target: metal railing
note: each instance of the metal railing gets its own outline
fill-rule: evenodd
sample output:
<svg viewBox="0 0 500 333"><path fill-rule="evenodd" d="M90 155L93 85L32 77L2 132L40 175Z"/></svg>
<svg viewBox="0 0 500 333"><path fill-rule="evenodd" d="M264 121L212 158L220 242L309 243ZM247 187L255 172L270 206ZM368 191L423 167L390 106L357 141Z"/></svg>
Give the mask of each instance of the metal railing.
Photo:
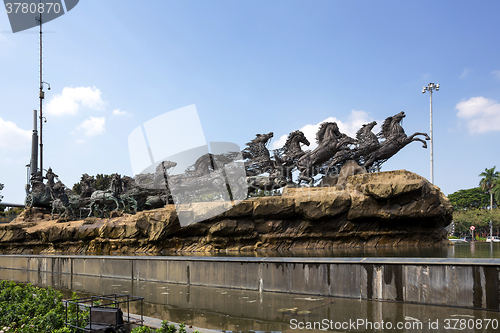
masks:
<svg viewBox="0 0 500 333"><path fill-rule="evenodd" d="M132 325L143 326L144 321L143 314L143 297L139 297L120 294L107 294L109 295L95 296L70 300L64 300L65 312L65 322L66 326L74 328L78 331L87 332L95 332L108 331L105 329L112 329L112 332L130 332ZM135 319L130 316L130 302L140 302L140 319ZM71 319L68 315L68 309L73 305L76 311L76 316ZM126 314L124 319L122 309L126 309Z"/></svg>

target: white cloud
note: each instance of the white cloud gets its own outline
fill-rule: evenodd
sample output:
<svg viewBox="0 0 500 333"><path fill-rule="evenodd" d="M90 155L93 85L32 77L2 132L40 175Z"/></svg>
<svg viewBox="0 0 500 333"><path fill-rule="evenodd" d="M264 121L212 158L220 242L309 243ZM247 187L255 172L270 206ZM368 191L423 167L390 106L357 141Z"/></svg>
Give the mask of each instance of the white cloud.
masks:
<svg viewBox="0 0 500 333"><path fill-rule="evenodd" d="M500 80L500 70L495 70L497 71L492 71L492 73L491 73L496 79Z"/></svg>
<svg viewBox="0 0 500 333"><path fill-rule="evenodd" d="M48 102L46 109L48 114L57 116L69 114L70 115L76 115L79 111L80 107L85 107L96 110L100 110L104 109L106 102L102 100L100 90L94 86L95 87L82 87L72 88L64 87L62 93L55 96Z"/></svg>
<svg viewBox="0 0 500 333"><path fill-rule="evenodd" d="M114 115L119 116L126 115L127 113L126 111L122 111L118 109L116 109L111 113Z"/></svg>
<svg viewBox="0 0 500 333"><path fill-rule="evenodd" d="M300 129L304 134L311 144L307 149L313 149L317 147L316 138L316 134L318 130L321 123L326 122L336 122L339 128L340 132L344 133L351 137L355 137L357 130L359 130L363 124L369 123L373 120L366 111L360 111L352 110L350 116L346 122L339 120L335 117L331 117L327 118L320 122L316 124L310 124L306 125ZM271 148L274 149L281 148L285 143L287 138L287 134L280 137L280 138L272 143ZM374 133L377 133L378 131L374 129ZM378 126L380 126L381 122L379 122Z"/></svg>
<svg viewBox="0 0 500 333"><path fill-rule="evenodd" d="M468 76L470 72L471 74L471 70L467 68L464 68L462 74L458 77L462 79L469 77Z"/></svg>
<svg viewBox="0 0 500 333"><path fill-rule="evenodd" d="M466 120L470 133L482 133L492 131L500 131L500 105L497 101L483 97L473 97L468 100L457 103L455 109L458 110L457 116Z"/></svg>
<svg viewBox="0 0 500 333"><path fill-rule="evenodd" d="M20 128L13 122L3 120L0 116L0 148L5 148L13 150L26 147L31 141L32 131L28 130L24 130Z"/></svg>
<svg viewBox="0 0 500 333"><path fill-rule="evenodd" d="M93 136L97 135L102 134L105 132L105 117L90 117L84 121L79 125L77 129L81 131L84 131L86 136Z"/></svg>

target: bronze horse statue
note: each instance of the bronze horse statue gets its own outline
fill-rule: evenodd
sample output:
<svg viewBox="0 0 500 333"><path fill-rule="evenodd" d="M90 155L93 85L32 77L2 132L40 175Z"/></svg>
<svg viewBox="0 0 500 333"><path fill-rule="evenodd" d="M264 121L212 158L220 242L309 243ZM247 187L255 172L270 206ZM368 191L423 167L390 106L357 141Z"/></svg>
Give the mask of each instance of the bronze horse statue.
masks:
<svg viewBox="0 0 500 333"><path fill-rule="evenodd" d="M379 149L381 145L377 136L377 135L372 132L373 128L377 123L375 120L367 124L363 124L361 128L357 131L356 136L356 140L357 144L353 154L353 160L357 161L358 165L363 165L367 159L366 157Z"/></svg>
<svg viewBox="0 0 500 333"><path fill-rule="evenodd" d="M425 133L417 132L409 136L406 135L403 128L400 123L405 116L404 111L403 111L391 117L389 117L384 121L379 137L385 138L385 141L381 142L379 148L372 152L366 155L364 166L368 171L374 164L379 169L381 164L393 156L408 144L414 141L418 141L423 143L423 148L427 148L427 142L416 136L423 136L426 140L430 140L429 136Z"/></svg>
<svg viewBox="0 0 500 333"><path fill-rule="evenodd" d="M114 174L111 180L110 186L108 190L97 190L92 193L90 198L89 217L100 207L102 207L102 216L109 205L116 205L116 208L113 210L118 210L121 204L125 210L125 204L119 195L120 195L122 190L121 185L121 178L119 174Z"/></svg>
<svg viewBox="0 0 500 333"><path fill-rule="evenodd" d="M301 147L301 143L309 147L310 143L307 139L302 131L297 130L290 133L283 147L278 149L274 149L274 158L276 162L276 167L282 169L282 175L286 178L288 182L292 182L292 170L295 166L295 164L301 156L302 157L305 153Z"/></svg>
<svg viewBox="0 0 500 333"><path fill-rule="evenodd" d="M308 151L297 161L296 166L300 172L299 179L299 185L302 180L308 181L311 186L314 181L314 176L318 173L313 170L315 166L320 166L332 158L341 148L347 144L353 144L353 139L344 134L340 133L337 124L334 122L325 122L321 124L316 136L318 147L312 151Z"/></svg>
<svg viewBox="0 0 500 333"><path fill-rule="evenodd" d="M245 161L245 168L248 176L255 176L262 173L266 172L273 168L273 161L271 160L269 151L267 146L274 134L271 132L267 134L257 134L255 139L245 144L248 146L242 151L242 156Z"/></svg>

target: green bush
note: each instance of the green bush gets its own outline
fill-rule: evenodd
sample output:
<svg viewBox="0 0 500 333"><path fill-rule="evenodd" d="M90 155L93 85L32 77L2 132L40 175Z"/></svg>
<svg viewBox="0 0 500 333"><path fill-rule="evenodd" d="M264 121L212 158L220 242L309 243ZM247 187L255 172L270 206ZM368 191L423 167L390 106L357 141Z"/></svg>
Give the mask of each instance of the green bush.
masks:
<svg viewBox="0 0 500 333"><path fill-rule="evenodd" d="M179 329L178 331L175 325L176 324L171 324L167 321L166 320L162 321L162 327L154 331L147 327L146 326L140 327L133 329L131 333L178 333L187 333L187 331L184 323L179 324ZM194 333L200 333L197 329Z"/></svg>
<svg viewBox="0 0 500 333"><path fill-rule="evenodd" d="M33 286L30 284L25 285L21 284L17 284L11 281L0 281L0 326L6 332L33 333L43 333L47 332L70 333L75 331L66 328L64 323L65 311L62 299L62 293L49 287L46 289ZM69 310L68 313L69 318L73 318L76 314ZM81 310L80 314L85 315Z"/></svg>
<svg viewBox="0 0 500 333"><path fill-rule="evenodd" d="M132 332L133 333L153 333L153 332L150 328L146 326L141 326L143 327L138 327L133 329Z"/></svg>

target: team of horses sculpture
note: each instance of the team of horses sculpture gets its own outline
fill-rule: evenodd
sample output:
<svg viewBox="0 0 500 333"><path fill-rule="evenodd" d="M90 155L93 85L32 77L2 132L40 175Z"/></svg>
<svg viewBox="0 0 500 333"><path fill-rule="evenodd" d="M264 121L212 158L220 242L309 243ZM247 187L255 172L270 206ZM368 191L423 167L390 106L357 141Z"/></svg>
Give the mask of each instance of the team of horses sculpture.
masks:
<svg viewBox="0 0 500 333"><path fill-rule="evenodd" d="M37 195L46 198L50 195L50 206L53 212L68 217L76 217L83 209L88 216L102 215L113 210L120 210L131 213L160 207L173 202L171 189L181 193L191 194L198 191L208 200L218 199L202 192L204 188L219 189L223 187L229 187L226 183L228 170L225 166L236 161L243 163L245 171L244 182L249 195L258 190L274 190L289 185L301 185L304 181L308 186L313 186L324 177L338 173L343 165L350 161L354 161L368 172L380 171L381 165L408 144L414 141L422 142L424 148L428 147L426 141L430 139L426 133L416 133L407 137L400 123L405 115L403 111L384 120L379 134L372 133L376 121L362 125L354 139L341 132L335 122L325 122L321 124L316 135L317 148L310 150L303 150L303 146L311 145L304 133L298 130L291 132L282 148L269 151L268 146L274 133L257 134L242 151L223 154L204 154L182 174L169 176L169 170L175 167L178 163L167 161L160 162L154 173L138 174L134 178L113 174L108 190L96 190L90 176L84 174L80 180L81 192L78 196L59 182L44 185L39 179L32 179L32 193L28 195L27 206L34 205ZM294 172L299 174L295 183L293 178Z"/></svg>

